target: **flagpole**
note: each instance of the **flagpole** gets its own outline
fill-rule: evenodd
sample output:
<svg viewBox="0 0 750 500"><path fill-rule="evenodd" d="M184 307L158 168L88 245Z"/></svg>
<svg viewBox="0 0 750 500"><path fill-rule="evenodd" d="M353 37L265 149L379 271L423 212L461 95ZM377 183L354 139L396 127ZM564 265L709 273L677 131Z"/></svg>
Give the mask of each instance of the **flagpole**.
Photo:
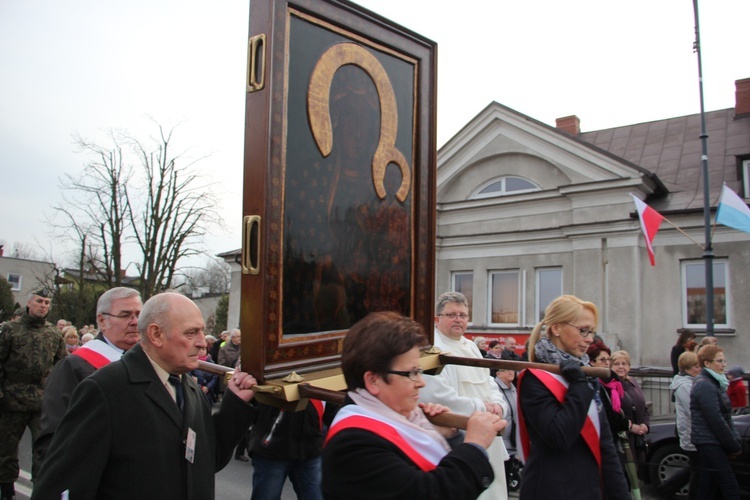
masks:
<svg viewBox="0 0 750 500"><path fill-rule="evenodd" d="M705 250L705 247L699 242L692 238L692 237L666 217L663 216L663 221L666 222L671 225L682 234L702 249Z"/></svg>
<svg viewBox="0 0 750 500"><path fill-rule="evenodd" d="M694 50L697 54L699 85L701 132L701 137L702 152L701 156L704 194L704 218L705 244L703 256L705 271L706 301L706 336L715 336L714 329L714 298L713 275L713 260L714 256L711 239L710 208L710 193L709 186L707 140L703 87L702 66L698 6L698 0L693 0L695 27L695 35Z"/></svg>

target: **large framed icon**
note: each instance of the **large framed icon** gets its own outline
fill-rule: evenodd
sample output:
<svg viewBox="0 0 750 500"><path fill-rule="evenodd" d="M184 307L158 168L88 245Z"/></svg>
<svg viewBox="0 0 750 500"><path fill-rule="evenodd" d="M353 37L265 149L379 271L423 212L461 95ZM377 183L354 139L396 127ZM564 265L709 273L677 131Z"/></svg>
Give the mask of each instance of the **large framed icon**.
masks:
<svg viewBox="0 0 750 500"><path fill-rule="evenodd" d="M436 44L351 2L328 0L252 0L250 14L245 137L241 306L242 366L260 380L278 378L292 371L303 372L329 368L338 365L342 342L350 326L372 311L395 310L422 323L431 342L434 298L436 135Z"/></svg>

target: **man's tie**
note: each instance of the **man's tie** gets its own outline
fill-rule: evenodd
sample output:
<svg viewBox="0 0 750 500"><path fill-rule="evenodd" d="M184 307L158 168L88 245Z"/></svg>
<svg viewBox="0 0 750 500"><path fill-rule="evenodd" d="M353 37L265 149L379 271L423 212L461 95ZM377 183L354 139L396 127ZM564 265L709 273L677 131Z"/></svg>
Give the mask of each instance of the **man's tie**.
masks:
<svg viewBox="0 0 750 500"><path fill-rule="evenodd" d="M181 412L183 411L184 396L183 395L183 389L180 377L179 376L170 374L167 380L174 386L176 395L176 402L178 407Z"/></svg>

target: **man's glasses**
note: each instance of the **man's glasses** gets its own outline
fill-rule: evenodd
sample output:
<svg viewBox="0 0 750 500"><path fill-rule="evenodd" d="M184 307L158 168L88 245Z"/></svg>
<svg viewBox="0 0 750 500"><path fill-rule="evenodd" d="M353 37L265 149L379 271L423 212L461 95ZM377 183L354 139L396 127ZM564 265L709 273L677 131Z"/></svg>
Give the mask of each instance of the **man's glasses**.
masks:
<svg viewBox="0 0 750 500"><path fill-rule="evenodd" d="M409 371L401 371L389 370L384 373L398 375L406 377L415 382L419 380L423 373L423 368L415 368Z"/></svg>
<svg viewBox="0 0 750 500"><path fill-rule="evenodd" d="M127 319L132 319L130 318L138 319L140 312L141 311L125 311L121 313L116 315L105 312L101 313L103 315L120 319L124 320Z"/></svg>
<svg viewBox="0 0 750 500"><path fill-rule="evenodd" d="M438 316L442 316L448 318L452 320L458 318L464 320L468 319L470 315L463 313L446 313L444 314L438 314Z"/></svg>
<svg viewBox="0 0 750 500"><path fill-rule="evenodd" d="M589 337L594 337L592 336L596 335L596 331L587 327L582 328L567 322L562 322L577 329L582 337L585 339Z"/></svg>

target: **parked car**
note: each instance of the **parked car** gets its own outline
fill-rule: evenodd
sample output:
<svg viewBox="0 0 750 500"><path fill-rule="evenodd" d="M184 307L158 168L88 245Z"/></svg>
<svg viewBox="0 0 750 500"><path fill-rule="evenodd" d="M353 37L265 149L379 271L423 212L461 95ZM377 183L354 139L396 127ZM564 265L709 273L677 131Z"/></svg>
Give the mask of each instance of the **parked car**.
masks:
<svg viewBox="0 0 750 500"><path fill-rule="evenodd" d="M679 446L679 440L676 433L674 416L664 419L652 419L649 434L645 437L648 445L647 459L648 465L647 470L649 476L644 480L658 488L665 488L665 483L676 491L675 498L687 498L689 474L689 462L688 458ZM740 486L741 498L750 500L750 414L733 416L734 423L742 439L742 455L736 460L732 461L732 465Z"/></svg>

